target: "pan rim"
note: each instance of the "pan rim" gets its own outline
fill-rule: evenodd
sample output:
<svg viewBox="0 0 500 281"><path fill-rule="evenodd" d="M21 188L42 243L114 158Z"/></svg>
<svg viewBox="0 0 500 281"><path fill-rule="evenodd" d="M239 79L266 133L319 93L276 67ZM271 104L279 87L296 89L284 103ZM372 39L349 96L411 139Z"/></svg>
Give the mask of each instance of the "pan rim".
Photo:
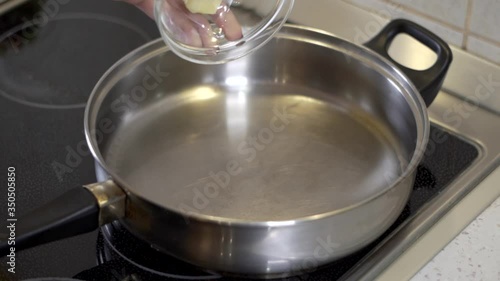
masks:
<svg viewBox="0 0 500 281"><path fill-rule="evenodd" d="M85 136L91 153L95 160L126 193L145 201L157 207L179 215L189 220L230 225L270 227L281 227L314 221L342 214L366 205L391 191L413 174L423 157L429 139L430 123L425 104L417 89L408 77L396 66L390 61L365 46L356 44L319 29L297 25L285 24L281 30L276 34L274 38L299 40L308 43L316 42L334 51L344 52L350 49L346 55L365 62L400 87L406 101L411 109L417 125L417 138L414 151L410 161L400 176L384 188L370 196L346 207L317 214L300 217L293 219L270 221L241 219L215 216L205 214L201 212L184 212L172 207L158 204L142 196L129 186L126 181L109 169L100 152L95 134L92 134L102 101L107 95L109 87L122 78L120 75L126 70L122 69L129 62L140 63L161 53L172 52L169 47L165 45L161 38L156 39L137 48L112 65L102 76L92 91L86 106L84 116L84 124Z"/></svg>

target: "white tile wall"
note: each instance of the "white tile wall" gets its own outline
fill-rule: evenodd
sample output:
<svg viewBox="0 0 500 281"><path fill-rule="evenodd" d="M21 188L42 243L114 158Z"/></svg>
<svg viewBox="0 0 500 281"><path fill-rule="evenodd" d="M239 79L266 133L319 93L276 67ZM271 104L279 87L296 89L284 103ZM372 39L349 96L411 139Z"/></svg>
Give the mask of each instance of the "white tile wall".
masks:
<svg viewBox="0 0 500 281"><path fill-rule="evenodd" d="M449 43L462 48L489 61L500 64L500 0L342 0L346 2L383 17L391 19L396 18L404 18L412 20L431 30L444 39Z"/></svg>
<svg viewBox="0 0 500 281"><path fill-rule="evenodd" d="M404 18L415 21L430 30L431 30L451 44L459 46L463 43L463 33L457 31L426 18L421 17L409 11L401 4L377 0L349 0L349 2L355 5L369 10L383 17L392 19L397 18Z"/></svg>
<svg viewBox="0 0 500 281"><path fill-rule="evenodd" d="M465 28L467 11L468 0L392 0L397 3L402 4L409 8L444 22L461 28Z"/></svg>
<svg viewBox="0 0 500 281"><path fill-rule="evenodd" d="M470 36L468 39L467 46L467 50L475 54L480 55L486 59L490 61L495 63L500 64L500 46L495 45L484 41L473 36Z"/></svg>
<svg viewBox="0 0 500 281"><path fill-rule="evenodd" d="M470 29L473 33L481 35L491 39L495 41L500 41L500 0L474 0L471 9L472 9L470 17Z"/></svg>

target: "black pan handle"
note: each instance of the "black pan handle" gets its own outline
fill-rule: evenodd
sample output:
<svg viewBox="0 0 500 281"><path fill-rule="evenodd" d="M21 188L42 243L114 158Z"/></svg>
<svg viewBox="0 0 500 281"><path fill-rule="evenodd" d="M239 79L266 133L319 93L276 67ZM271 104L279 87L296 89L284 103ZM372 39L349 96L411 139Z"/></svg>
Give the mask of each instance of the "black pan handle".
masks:
<svg viewBox="0 0 500 281"><path fill-rule="evenodd" d="M60 196L47 204L29 212L20 217L14 222L15 226L15 245L10 245L9 240L0 242L0 257L8 255L12 246L17 251L50 242L66 238L93 231L99 226L99 213L100 209L96 197L86 188L79 187L70 190Z"/></svg>
<svg viewBox="0 0 500 281"><path fill-rule="evenodd" d="M435 98L439 91L444 81L445 77L453 58L452 51L446 42L428 30L417 24L407 20L401 19L397 19L392 21L386 26L373 38L364 45L378 53L398 66L410 79L420 92L421 95L427 106L429 106ZM401 33L405 33L413 37L434 51L437 55L437 60L434 65L428 69L420 71L408 68L396 62L388 53L388 49L395 36Z"/></svg>

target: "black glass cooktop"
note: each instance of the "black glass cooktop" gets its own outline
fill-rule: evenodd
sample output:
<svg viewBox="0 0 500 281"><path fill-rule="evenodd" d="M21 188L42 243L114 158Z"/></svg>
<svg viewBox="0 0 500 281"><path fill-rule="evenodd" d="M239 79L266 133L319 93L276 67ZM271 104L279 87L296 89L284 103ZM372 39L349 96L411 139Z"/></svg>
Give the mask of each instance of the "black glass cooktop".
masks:
<svg viewBox="0 0 500 281"><path fill-rule="evenodd" d="M16 171L16 209L19 214L41 205L72 187L96 181L92 157L87 153L83 129L84 105L93 87L102 74L118 59L135 48L159 36L155 24L139 11L125 4L106 0L80 0L64 1L52 0L43 2L33 1L4 15L0 15L0 130L0 181L4 194L0 194L0 233L6 233L7 205L7 167L14 167ZM200 269L154 250L148 245L132 236L115 223L95 232L16 253L16 263L15 274L8 272L7 258L0 258L0 280L21 280L35 278L52 281L54 277L72 278L84 280L121 280L232 279ZM386 236L415 213L473 162L478 153L475 147L433 125L431 132L433 138L423 161L419 167L414 189L408 204L398 220L382 237L371 245L353 255L309 273L287 279L292 280L336 280L351 268Z"/></svg>

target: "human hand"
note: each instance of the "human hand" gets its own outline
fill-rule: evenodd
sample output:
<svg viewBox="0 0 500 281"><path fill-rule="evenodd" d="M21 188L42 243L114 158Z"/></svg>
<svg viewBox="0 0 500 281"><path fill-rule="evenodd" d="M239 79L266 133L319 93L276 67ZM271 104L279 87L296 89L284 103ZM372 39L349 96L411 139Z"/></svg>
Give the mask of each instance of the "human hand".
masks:
<svg viewBox="0 0 500 281"><path fill-rule="evenodd" d="M183 0L161 0L165 1L164 6L164 10L168 15L168 25L173 32L176 39L185 44L196 47L211 47L215 45L214 35L208 19L205 17L206 15L192 13L187 9ZM221 5L214 15L208 15L216 25L221 28L227 40L234 41L242 38L242 29L240 24L233 13L227 5ZM121 0L136 6L152 18L154 18L154 0Z"/></svg>

